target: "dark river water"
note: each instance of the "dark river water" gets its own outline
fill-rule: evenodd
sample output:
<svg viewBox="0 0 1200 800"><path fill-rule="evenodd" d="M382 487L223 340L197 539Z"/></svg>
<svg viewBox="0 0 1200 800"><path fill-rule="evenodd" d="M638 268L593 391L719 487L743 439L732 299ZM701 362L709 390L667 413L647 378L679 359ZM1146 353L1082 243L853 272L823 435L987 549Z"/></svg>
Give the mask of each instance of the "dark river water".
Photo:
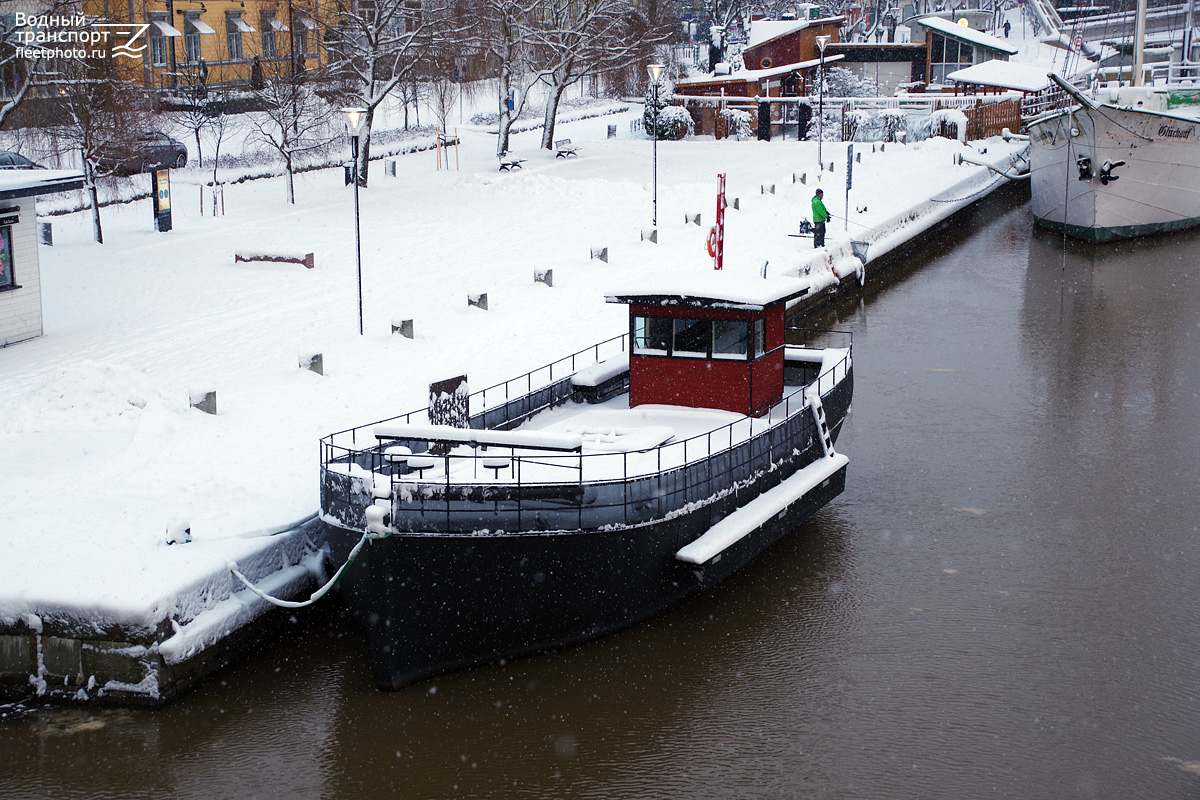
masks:
<svg viewBox="0 0 1200 800"><path fill-rule="evenodd" d="M1024 197L994 197L928 238L931 244L869 280L866 294L809 321L854 331L856 365L854 410L837 448L851 457L846 494L742 573L716 590L630 631L570 651L450 676L397 693L379 694L370 685L363 639L334 602L297 617L281 637L160 712L46 710L0 725L0 798L574 798L1022 798L1198 798L1200 783L1200 234L1183 234L1105 247L1083 246L1034 230Z"/></svg>

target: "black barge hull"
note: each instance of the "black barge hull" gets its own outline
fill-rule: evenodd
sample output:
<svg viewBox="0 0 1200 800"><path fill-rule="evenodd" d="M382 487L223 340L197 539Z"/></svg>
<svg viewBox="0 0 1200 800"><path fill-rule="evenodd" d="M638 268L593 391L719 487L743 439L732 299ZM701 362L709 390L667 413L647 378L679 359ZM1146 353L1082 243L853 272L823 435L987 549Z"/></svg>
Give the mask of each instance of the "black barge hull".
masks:
<svg viewBox="0 0 1200 800"><path fill-rule="evenodd" d="M803 497L704 564L686 564L675 557L680 548L709 529L727 509L720 502L671 519L623 530L489 535L397 534L368 542L344 577L343 591L353 611L365 623L370 641L374 681L380 689L397 689L446 672L555 649L594 639L637 623L689 596L719 583L788 533L844 490L846 469L844 465ZM335 556L343 559L357 539L353 533L333 527L329 533Z"/></svg>
<svg viewBox="0 0 1200 800"><path fill-rule="evenodd" d="M854 374L848 357L818 378L819 361L793 363L795 384L819 389L821 413L799 390L781 407L785 414L764 432L671 470L614 481L554 486L526 485L514 494L512 487L424 483L418 493L402 474L380 494L371 477L388 473L385 444L345 447L323 443L322 514L335 563L344 563L355 544L364 544L340 582L344 597L369 634L374 678L379 689L396 689L450 671L574 645L628 627L724 580L844 491L847 459L831 451L850 409ZM510 431L541 410L580 400L569 378L470 416L471 428ZM390 507L383 538L364 538L364 520L381 505Z"/></svg>

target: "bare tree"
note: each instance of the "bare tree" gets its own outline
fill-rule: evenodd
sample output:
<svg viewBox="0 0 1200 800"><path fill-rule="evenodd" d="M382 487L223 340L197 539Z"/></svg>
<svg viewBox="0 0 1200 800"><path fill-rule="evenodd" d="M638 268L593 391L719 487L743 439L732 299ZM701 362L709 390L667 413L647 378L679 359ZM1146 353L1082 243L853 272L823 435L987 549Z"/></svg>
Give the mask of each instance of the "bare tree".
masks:
<svg viewBox="0 0 1200 800"><path fill-rule="evenodd" d="M279 153L284 160L287 172L287 202L295 204L294 179L297 158L326 147L335 137L332 132L335 113L331 105L316 93L305 72L294 76L281 74L281 69L266 82L259 94L265 106L261 113L249 116L249 123L255 131L257 138Z"/></svg>
<svg viewBox="0 0 1200 800"><path fill-rule="evenodd" d="M212 124L214 113L208 106L207 91L207 69L185 67L178 70L177 77L182 83L182 93L186 99L186 105L172 115L175 122L191 133L195 140L197 155L197 167L203 168L203 158L201 142L202 136Z"/></svg>
<svg viewBox="0 0 1200 800"><path fill-rule="evenodd" d="M420 4L411 0L350 0L336 16L336 22L327 28L326 46L330 56L330 71L346 83L349 101L360 105L366 112L360 142L358 175L360 185L367 186L372 123L376 109L398 85L412 74L418 61L439 41L437 34L443 27L437 16L424 13Z"/></svg>
<svg viewBox="0 0 1200 800"><path fill-rule="evenodd" d="M428 98L430 107L436 118L439 129L446 133L450 115L460 95L460 85L449 78L443 77L436 77L428 83Z"/></svg>
<svg viewBox="0 0 1200 800"><path fill-rule="evenodd" d="M541 0L482 0L476 12L477 43L488 58L497 65L497 89L499 105L499 123L497 153L505 153L509 150L511 129L528 102L530 94L544 74L538 65L539 50L538 26L543 5Z"/></svg>
<svg viewBox="0 0 1200 800"><path fill-rule="evenodd" d="M89 193L95 240L103 244L103 234L100 215L97 181L122 164L128 163L136 157L136 137L150 127L151 115L145 108L137 87L118 78L113 58L101 58L69 64L65 76L60 82L61 117L59 129L70 146L80 154L85 174L85 190Z"/></svg>
<svg viewBox="0 0 1200 800"><path fill-rule="evenodd" d="M0 80L3 84L4 101L0 103L0 126L20 106L27 96L30 88L37 83L54 79L53 65L39 57L29 58L22 50L42 51L37 40L33 38L38 32L30 25L17 26L18 17L24 17L25 13L9 15L9 9L5 8L5 15L0 18ZM43 3L5 3L24 12L35 12L39 16L48 16L74 18L70 11L77 10L77 4L72 0L49 0ZM75 28L54 28L53 33L62 34L76 29Z"/></svg>
<svg viewBox="0 0 1200 800"><path fill-rule="evenodd" d="M210 115L211 122L205 130L205 137L212 147L213 153L212 161L213 175L212 181L213 191L213 216L217 216L219 187L218 173L221 148L224 142L243 130L243 117L229 112L230 96L223 91L209 96L205 106Z"/></svg>
<svg viewBox="0 0 1200 800"><path fill-rule="evenodd" d="M654 23L626 0L550 0L543 8L546 16L543 24L534 34L542 60L541 78L549 85L541 147L552 150L557 111L564 91L589 73L605 72L622 67L631 61L650 54L656 45L667 41L668 36L664 26Z"/></svg>

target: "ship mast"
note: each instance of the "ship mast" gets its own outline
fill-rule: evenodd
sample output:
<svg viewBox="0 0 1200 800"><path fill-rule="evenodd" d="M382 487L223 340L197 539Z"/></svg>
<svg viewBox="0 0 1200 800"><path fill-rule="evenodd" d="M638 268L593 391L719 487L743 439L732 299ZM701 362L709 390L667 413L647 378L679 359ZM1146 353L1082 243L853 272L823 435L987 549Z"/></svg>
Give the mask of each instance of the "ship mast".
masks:
<svg viewBox="0 0 1200 800"><path fill-rule="evenodd" d="M1146 28L1147 0L1138 0L1137 14L1135 26L1134 45L1134 58L1132 86L1139 87L1143 85L1143 65Z"/></svg>

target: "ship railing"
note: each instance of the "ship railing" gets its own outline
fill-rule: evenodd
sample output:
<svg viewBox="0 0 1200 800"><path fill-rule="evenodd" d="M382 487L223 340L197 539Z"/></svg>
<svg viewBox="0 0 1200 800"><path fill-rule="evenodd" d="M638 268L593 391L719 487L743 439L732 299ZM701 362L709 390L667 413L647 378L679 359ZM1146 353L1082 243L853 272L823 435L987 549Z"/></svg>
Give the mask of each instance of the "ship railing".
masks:
<svg viewBox="0 0 1200 800"><path fill-rule="evenodd" d="M516 415L503 425L484 425L484 414L491 409L534 396L539 392L560 387L580 368L627 352L628 333L623 333L536 368L520 376L469 394L468 399L468 413L472 421L471 427L498 427L504 429L514 427L524 421L519 416L527 417L543 409L539 408L523 415ZM329 452L351 453L376 445L372 432L376 425L387 423L414 424L429 424L428 408L421 409L330 434L322 439L322 446L331 448ZM327 453L323 448L322 463L327 463ZM359 439L367 443L360 446Z"/></svg>
<svg viewBox="0 0 1200 800"><path fill-rule="evenodd" d="M1183 61L1172 63L1157 63L1146 66L1149 72L1148 84L1156 86L1171 85L1178 84L1200 88L1200 62L1192 61Z"/></svg>
<svg viewBox="0 0 1200 800"><path fill-rule="evenodd" d="M408 440L396 437L359 449L337 445L330 436L322 440L323 510L353 528L361 527L363 504L388 497L396 515L390 522L396 530L413 531L559 530L636 525L663 519L685 507L727 499L737 506L791 474L786 465L802 466L820 444L806 394L808 386L816 386L827 409L839 409L839 418L849 404L852 362L849 347L844 357L823 368L810 384L789 392L762 418L743 418L696 436L631 450L561 454L518 447L454 448L431 456L432 442L415 436ZM385 420L394 434L398 423L425 424L425 410ZM791 330L789 336L807 338L816 331ZM413 469L404 450L416 456L419 468ZM387 449L407 440L400 455ZM555 380L570 382L569 374Z"/></svg>

